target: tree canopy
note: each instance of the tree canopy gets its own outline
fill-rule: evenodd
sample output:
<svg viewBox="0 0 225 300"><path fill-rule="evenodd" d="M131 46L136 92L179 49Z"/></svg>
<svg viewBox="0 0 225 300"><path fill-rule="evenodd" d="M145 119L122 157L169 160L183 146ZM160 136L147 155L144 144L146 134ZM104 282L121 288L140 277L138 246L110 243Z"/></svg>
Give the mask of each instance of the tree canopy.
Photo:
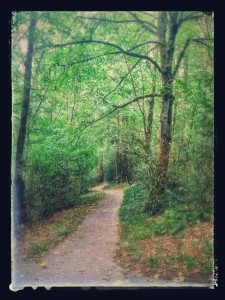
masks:
<svg viewBox="0 0 225 300"><path fill-rule="evenodd" d="M26 12L14 13L12 19L12 68L13 128L14 204L20 213L19 219L27 221L45 217L60 209L75 205L79 199L79 195L101 180L98 171L101 164L104 175L104 180L122 182L139 182L147 188L148 192L144 200L144 211L149 214L157 214L177 199L198 207L199 211L212 210L213 188L213 94L214 90L213 49L213 16L199 11L123 11L53 12Z"/></svg>

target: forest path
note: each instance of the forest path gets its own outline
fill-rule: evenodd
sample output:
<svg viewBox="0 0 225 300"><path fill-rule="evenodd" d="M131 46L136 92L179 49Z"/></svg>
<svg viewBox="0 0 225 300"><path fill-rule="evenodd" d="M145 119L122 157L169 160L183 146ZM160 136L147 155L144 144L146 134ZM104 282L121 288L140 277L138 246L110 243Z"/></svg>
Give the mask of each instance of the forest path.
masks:
<svg viewBox="0 0 225 300"><path fill-rule="evenodd" d="M114 254L119 242L119 238L118 225L119 225L118 212L123 196L123 190L115 189L105 190L106 195L104 199L98 203L97 207L87 215L76 231L74 232L53 250L48 253L42 260L47 264L46 268L43 268L33 261L20 261L15 268L14 286L18 287L29 286L35 287L40 286L115 286L145 286L150 284L146 279L128 275L116 262L114 258ZM105 183L103 183L93 189L100 190L104 187Z"/></svg>

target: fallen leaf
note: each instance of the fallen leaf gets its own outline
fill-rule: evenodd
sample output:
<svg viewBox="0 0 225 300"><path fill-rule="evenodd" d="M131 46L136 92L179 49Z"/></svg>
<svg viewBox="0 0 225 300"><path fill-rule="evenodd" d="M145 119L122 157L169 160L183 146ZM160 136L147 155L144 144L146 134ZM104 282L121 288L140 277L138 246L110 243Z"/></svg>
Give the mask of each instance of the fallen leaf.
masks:
<svg viewBox="0 0 225 300"><path fill-rule="evenodd" d="M199 271L199 269L195 268L197 269L193 269L191 273L194 274L198 273Z"/></svg>
<svg viewBox="0 0 225 300"><path fill-rule="evenodd" d="M75 282L68 282L64 285L69 286L74 286L75 284Z"/></svg>
<svg viewBox="0 0 225 300"><path fill-rule="evenodd" d="M85 267L81 266L83 267L80 267L79 272L84 272L85 271Z"/></svg>
<svg viewBox="0 0 225 300"><path fill-rule="evenodd" d="M42 268L47 268L47 263L43 261L36 263Z"/></svg>
<svg viewBox="0 0 225 300"><path fill-rule="evenodd" d="M185 278L182 276L180 276L175 278L174 277L173 282L178 282L176 283L183 282Z"/></svg>
<svg viewBox="0 0 225 300"><path fill-rule="evenodd" d="M114 286L123 286L124 284L124 282L120 280L118 280L114 282L113 285Z"/></svg>
<svg viewBox="0 0 225 300"><path fill-rule="evenodd" d="M143 276L142 272L140 271L142 270L137 270L135 273L136 276L139 277Z"/></svg>

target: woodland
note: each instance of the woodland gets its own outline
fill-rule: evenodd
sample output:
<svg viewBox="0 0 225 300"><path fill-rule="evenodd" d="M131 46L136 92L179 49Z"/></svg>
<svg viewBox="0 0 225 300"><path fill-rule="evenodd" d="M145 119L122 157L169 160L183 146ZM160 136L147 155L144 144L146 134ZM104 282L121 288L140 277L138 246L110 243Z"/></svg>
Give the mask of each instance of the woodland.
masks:
<svg viewBox="0 0 225 300"><path fill-rule="evenodd" d="M11 68L12 84L12 205L15 236L21 236L21 226L29 227L47 220L56 214L84 204L84 198L93 186L107 181L106 189L126 186L118 215L121 223L121 257L127 260L125 253L135 256L135 262L140 261L142 271L146 265L153 270L169 263L161 252L147 254L147 242L140 247L140 243L151 235L161 238L178 236L193 227L194 232L199 230L199 240L204 230L205 240L201 241L198 253L175 254L191 276L212 274L213 254L212 230L213 226L214 152L214 20L212 12L191 11L102 11L46 12L15 12L12 16ZM102 201L92 195L91 201ZM150 220L154 220L150 227Z"/></svg>

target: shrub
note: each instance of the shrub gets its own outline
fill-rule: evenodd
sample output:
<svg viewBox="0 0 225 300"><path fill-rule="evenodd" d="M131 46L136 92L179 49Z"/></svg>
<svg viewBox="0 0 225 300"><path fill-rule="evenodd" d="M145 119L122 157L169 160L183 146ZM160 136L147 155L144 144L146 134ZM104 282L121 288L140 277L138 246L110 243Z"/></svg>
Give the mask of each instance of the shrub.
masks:
<svg viewBox="0 0 225 300"><path fill-rule="evenodd" d="M124 198L119 212L120 219L124 222L129 223L133 223L138 219L143 218L144 214L144 207L146 199L148 192L141 184L137 183L131 186L125 190L124 194Z"/></svg>
<svg viewBox="0 0 225 300"><path fill-rule="evenodd" d="M48 246L46 242L45 242L37 241L39 242L32 243L29 248L28 250L29 254L29 255L36 256L40 256L42 253L47 251L48 250Z"/></svg>
<svg viewBox="0 0 225 300"><path fill-rule="evenodd" d="M189 272L193 270L196 266L197 263L196 258L190 255L186 254L180 254L178 258L179 261L183 263L186 267L188 271Z"/></svg>
<svg viewBox="0 0 225 300"><path fill-rule="evenodd" d="M148 262L147 262L149 267L154 268L158 266L160 262L160 257L158 255L154 254L153 254L148 258Z"/></svg>
<svg viewBox="0 0 225 300"><path fill-rule="evenodd" d="M162 194L163 195L157 195L157 191L156 191L151 195L152 191L149 192L151 196L147 197L150 198L146 203L145 208L145 212L149 215L155 215L163 213L167 208L173 205L185 202L185 192L184 188L181 187L179 183L170 181Z"/></svg>
<svg viewBox="0 0 225 300"><path fill-rule="evenodd" d="M162 235L163 234L168 233L172 235L175 235L183 231L190 223L193 225L199 225L200 223L199 217L197 212L193 211L189 211L185 206L180 204L172 207L166 210L162 216L160 220L153 222L152 226L153 228L153 232L158 235Z"/></svg>

